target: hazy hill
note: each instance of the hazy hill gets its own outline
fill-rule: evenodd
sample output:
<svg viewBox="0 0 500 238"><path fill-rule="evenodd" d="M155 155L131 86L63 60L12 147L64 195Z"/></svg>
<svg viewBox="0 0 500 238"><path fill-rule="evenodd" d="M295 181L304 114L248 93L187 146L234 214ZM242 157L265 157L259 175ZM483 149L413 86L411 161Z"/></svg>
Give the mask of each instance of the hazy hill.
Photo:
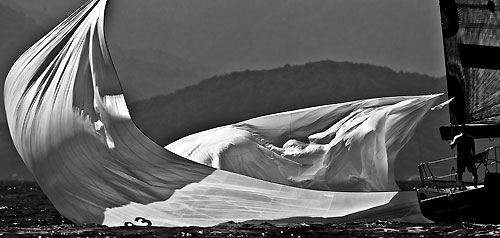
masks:
<svg viewBox="0 0 500 238"><path fill-rule="evenodd" d="M129 105L132 115L139 127L154 140L163 145L189 134L202 130L243 120L262 115L313 106L359 99L385 96L404 95L414 95L436 93L445 91L445 80L412 73L398 73L388 68L374 66L365 64L341 63L330 61L323 61L299 66L287 66L269 70L249 71L239 72L213 77L194 86L178 91L171 95L156 97ZM169 128L163 131L157 128Z"/></svg>
<svg viewBox="0 0 500 238"><path fill-rule="evenodd" d="M183 59L167 53L157 50L146 48L127 50L116 45L110 45L110 52L113 58L123 89L128 100L133 101L146 99L154 96L170 94L176 90L192 85L211 75L213 71L209 68L202 65L189 62Z"/></svg>
<svg viewBox="0 0 500 238"><path fill-rule="evenodd" d="M446 80L413 73L396 72L388 68L364 64L344 63L329 61L324 61L298 66L289 66L268 70L238 72L210 78L196 85L167 96L162 96L131 104L130 108L132 117L141 130L162 146L182 137L200 131L219 126L237 122L262 115L313 106L373 97L401 95L415 95L446 92ZM429 113L413 139L400 154L398 166L402 168L398 178L406 179L415 174L417 165L423 160L431 160L450 155L451 149L440 139L437 127L447 124L447 110Z"/></svg>

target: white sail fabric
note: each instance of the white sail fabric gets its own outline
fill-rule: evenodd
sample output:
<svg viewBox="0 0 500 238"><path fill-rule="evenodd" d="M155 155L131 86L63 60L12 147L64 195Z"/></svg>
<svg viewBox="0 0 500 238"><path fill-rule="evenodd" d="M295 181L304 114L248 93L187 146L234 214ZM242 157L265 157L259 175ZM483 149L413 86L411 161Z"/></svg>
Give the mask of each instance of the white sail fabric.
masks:
<svg viewBox="0 0 500 238"><path fill-rule="evenodd" d="M292 186L321 190L344 191L394 191L398 189L394 177L394 163L398 153L411 137L416 127L430 107L437 95L430 96L381 98L329 105L270 115L248 120L232 125L220 127L188 136L172 143L165 148L181 156L209 166L269 181Z"/></svg>
<svg viewBox="0 0 500 238"><path fill-rule="evenodd" d="M292 219L305 220L315 217L327 218L331 221L347 221L363 219L386 219L393 218L425 220L420 213L414 192L345 192L319 191L266 181L212 168L181 157L157 145L139 131L133 123L128 112L119 82L107 48L104 33L104 14L107 0L90 0L29 49L15 62L6 79L4 92L7 117L11 135L17 150L45 193L61 214L76 223L95 223L113 226L120 226L140 216L148 219L156 226L208 226L227 221ZM392 113L380 111L382 119L371 127L356 127L363 132L360 136L373 137L374 146L384 153L382 144L386 144L389 151L397 151L406 139L390 133L411 132L406 122L420 118L436 96L382 99L355 102L359 105L385 105L388 111L399 111L397 105L419 101L414 108L410 105L395 115L409 120L390 120ZM284 124L266 120L256 119L249 124L259 127L259 131L268 140L275 131L302 133L301 128L308 128L305 134L309 134L316 123L295 118L292 131L274 127ZM321 120L315 129L323 129L327 120L339 121L331 109L353 108L350 103L304 110L293 115L305 115L312 110ZM351 143L351 148L361 148L360 152L382 158L357 141L357 133L338 123L341 131L352 132L351 136L342 139L346 143ZM368 183L372 189L381 190L390 187L390 170L382 180ZM377 174L392 166L370 161L376 168ZM330 131L310 137L319 142L332 135ZM372 181L370 169L365 175L357 169L355 176ZM272 144L277 144L291 137L281 133ZM391 153L387 153L389 162L393 160ZM345 167L344 175L348 173L349 167ZM355 118L349 121L356 124Z"/></svg>

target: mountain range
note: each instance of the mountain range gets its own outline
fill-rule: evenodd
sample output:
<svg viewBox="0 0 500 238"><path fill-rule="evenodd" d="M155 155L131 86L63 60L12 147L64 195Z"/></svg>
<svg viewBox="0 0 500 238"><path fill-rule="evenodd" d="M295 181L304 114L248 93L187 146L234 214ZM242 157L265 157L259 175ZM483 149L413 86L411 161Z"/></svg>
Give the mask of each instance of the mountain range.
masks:
<svg viewBox="0 0 500 238"><path fill-rule="evenodd" d="M365 64L328 61L320 61L296 66L286 65L282 67L268 70L259 70L236 72L210 78L194 86L188 87L169 95L154 97L150 99L130 104L131 113L138 126L155 141L162 145L169 143L176 139L195 132L263 115L314 106L376 97L406 95L416 95L445 92L446 88L446 80L413 73L396 72L388 68ZM162 131L157 128L169 128L169 131ZM154 112L162 117L151 117Z"/></svg>
<svg viewBox="0 0 500 238"><path fill-rule="evenodd" d="M446 91L446 80L413 73L396 72L388 68L364 64L328 61L321 61L302 65L292 66L288 65L273 69L236 72L210 78L196 85L177 91L171 95L155 97L148 100L131 103L129 108L134 121L142 131L160 145L165 145L189 134L263 115L314 106L375 97L440 93ZM448 145L440 139L438 127L449 123L447 110L429 112L414 137L401 153L397 163L401 170L395 173L401 180L415 174L418 163L443 157L450 156L451 152Z"/></svg>
<svg viewBox="0 0 500 238"><path fill-rule="evenodd" d="M299 65L290 65L268 70L250 70L215 76L188 87L176 91L170 94L128 103L132 118L139 128L149 137L162 146L189 134L219 126L237 122L262 115L314 106L360 99L386 96L427 94L445 92L447 80L414 73L397 72L385 67L354 63L327 61L321 61ZM448 156L451 152L445 142L440 140L437 128L448 123L446 110L429 112L413 138L400 154L397 166L402 169L395 175L401 179L408 179L409 175L414 175L419 162ZM2 156L9 166L3 166L0 174L9 175L8 171L22 171L16 174L25 174L19 167L20 158L14 158L8 148L12 149L10 137L3 138L4 128L0 144L6 148ZM5 127L4 123L0 127Z"/></svg>

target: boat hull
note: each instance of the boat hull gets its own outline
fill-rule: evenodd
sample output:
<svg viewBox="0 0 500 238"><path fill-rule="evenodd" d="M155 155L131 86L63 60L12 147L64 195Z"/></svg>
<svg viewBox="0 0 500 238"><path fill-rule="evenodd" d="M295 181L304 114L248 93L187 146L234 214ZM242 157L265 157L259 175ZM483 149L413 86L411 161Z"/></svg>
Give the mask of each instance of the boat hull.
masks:
<svg viewBox="0 0 500 238"><path fill-rule="evenodd" d="M419 202L421 211L424 216L429 219L436 222L461 222L484 223L500 223L500 208L497 203L498 201L498 187L500 184L499 174L486 174L485 186L483 186L453 193L445 194L429 198L426 198L425 195L421 189L417 191L419 198Z"/></svg>

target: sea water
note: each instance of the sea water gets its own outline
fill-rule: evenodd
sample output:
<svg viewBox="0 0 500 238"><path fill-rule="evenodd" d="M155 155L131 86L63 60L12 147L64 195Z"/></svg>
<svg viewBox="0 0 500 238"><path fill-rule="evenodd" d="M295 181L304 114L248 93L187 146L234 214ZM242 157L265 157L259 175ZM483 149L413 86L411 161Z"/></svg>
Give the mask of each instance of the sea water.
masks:
<svg viewBox="0 0 500 238"><path fill-rule="evenodd" d="M80 225L75 225L70 221L61 216L43 193L39 186L34 182L5 181L0 183L0 237L9 237L13 236L24 237L334 237L461 237L473 236L478 237L485 237L500 236L500 225L463 223L441 223L421 224L386 221L357 222L337 224L318 223L284 224L258 223L240 223L228 222L207 228L195 227L176 227L172 228L156 227L142 227L138 226L126 227L115 227L111 228L94 224Z"/></svg>

